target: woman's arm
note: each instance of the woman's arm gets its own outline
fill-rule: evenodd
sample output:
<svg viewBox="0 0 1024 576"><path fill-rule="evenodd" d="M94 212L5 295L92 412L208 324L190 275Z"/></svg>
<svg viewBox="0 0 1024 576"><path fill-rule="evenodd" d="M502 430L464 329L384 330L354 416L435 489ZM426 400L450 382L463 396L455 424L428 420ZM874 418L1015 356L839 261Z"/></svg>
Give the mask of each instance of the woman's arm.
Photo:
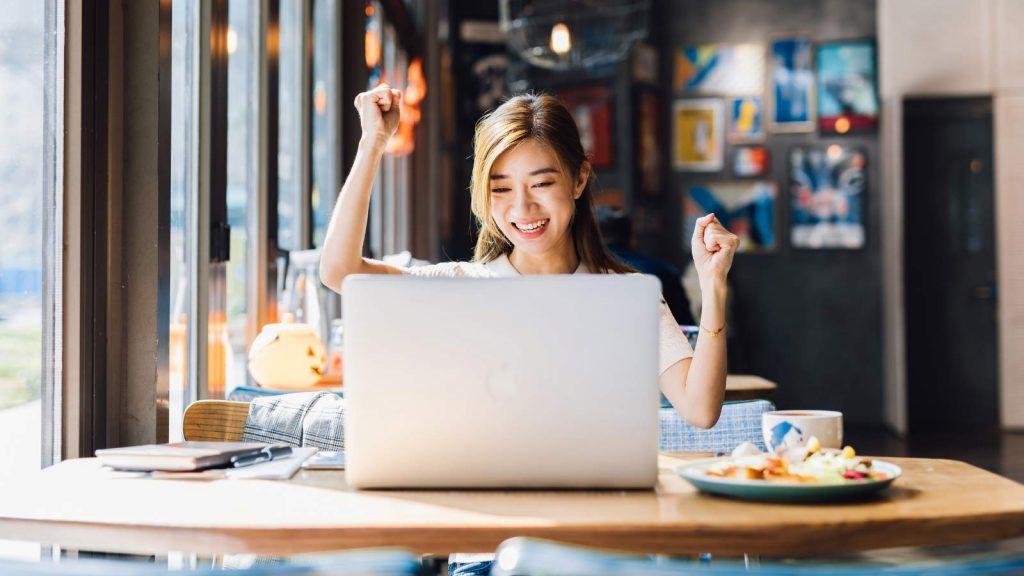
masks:
<svg viewBox="0 0 1024 576"><path fill-rule="evenodd" d="M385 84L357 96L354 103L359 113L362 130L362 134L353 165L345 181L333 210L321 250L320 277L322 283L340 294L343 279L350 274L374 274L401 273L398 269L382 262L362 257L363 241L365 235L372 187L386 143L397 128L399 119L399 105L401 93Z"/></svg>
<svg viewBox="0 0 1024 576"><path fill-rule="evenodd" d="M724 399L727 364L725 325L725 307L727 295L726 279L739 239L726 230L712 213L698 220L691 244L695 266L700 280L702 296L702 307L699 322L701 328L693 358L681 360L664 371L659 380L659 387L680 414L690 423L701 428L711 428L718 420Z"/></svg>

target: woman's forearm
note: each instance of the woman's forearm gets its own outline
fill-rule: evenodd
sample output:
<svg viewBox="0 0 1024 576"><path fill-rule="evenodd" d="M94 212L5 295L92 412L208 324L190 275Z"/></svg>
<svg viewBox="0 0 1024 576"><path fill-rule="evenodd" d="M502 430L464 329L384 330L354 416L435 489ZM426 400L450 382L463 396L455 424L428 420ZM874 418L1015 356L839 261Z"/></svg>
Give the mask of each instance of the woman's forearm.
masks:
<svg viewBox="0 0 1024 576"><path fill-rule="evenodd" d="M334 207L321 249L320 278L327 287L340 292L342 282L347 275L363 272L366 264L362 256L363 245L367 224L370 199L373 184L385 145L370 139L362 139L359 144L355 159Z"/></svg>
<svg viewBox="0 0 1024 576"><path fill-rule="evenodd" d="M725 306L727 295L727 287L723 283L702 289L702 306L700 322L701 327L693 359L687 372L683 393L682 405L687 407L688 419L696 425L706 428L713 426L718 419L725 394L725 383L727 368L726 334L724 330L716 335L709 332L725 328Z"/></svg>

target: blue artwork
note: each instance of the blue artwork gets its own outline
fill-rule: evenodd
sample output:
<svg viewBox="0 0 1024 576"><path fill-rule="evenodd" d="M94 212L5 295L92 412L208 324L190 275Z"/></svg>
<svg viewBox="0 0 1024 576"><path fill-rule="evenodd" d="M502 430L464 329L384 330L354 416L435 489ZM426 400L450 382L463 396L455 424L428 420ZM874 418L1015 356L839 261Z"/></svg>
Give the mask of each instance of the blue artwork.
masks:
<svg viewBox="0 0 1024 576"><path fill-rule="evenodd" d="M799 147L792 149L790 156L791 190L791 242L794 247L819 249L828 248L855 249L864 247L865 235L863 219L863 205L866 186L866 156L863 151L835 144L827 146Z"/></svg>
<svg viewBox="0 0 1024 576"><path fill-rule="evenodd" d="M873 130L877 127L879 108L875 76L875 44L869 41L827 44L818 47L816 59L818 88L818 124L821 131L841 134L860 131Z"/></svg>
<svg viewBox="0 0 1024 576"><path fill-rule="evenodd" d="M771 250L775 247L775 201L778 192L773 182L761 181L736 181L701 184L691 186L684 201L684 220L687 226L687 243L692 236L696 219L706 214L713 212L724 226L740 238L739 252L759 252Z"/></svg>
<svg viewBox="0 0 1024 576"><path fill-rule="evenodd" d="M809 39L799 38L778 40L771 43L770 52L770 97L772 102L771 127L775 132L793 132L812 131L814 127L814 75L812 65L812 45Z"/></svg>

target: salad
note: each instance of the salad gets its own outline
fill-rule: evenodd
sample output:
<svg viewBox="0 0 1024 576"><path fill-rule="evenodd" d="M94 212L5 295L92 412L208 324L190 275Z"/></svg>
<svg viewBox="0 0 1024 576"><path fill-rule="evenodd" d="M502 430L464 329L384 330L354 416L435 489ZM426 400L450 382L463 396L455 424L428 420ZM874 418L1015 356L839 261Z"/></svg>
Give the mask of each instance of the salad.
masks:
<svg viewBox="0 0 1024 576"><path fill-rule="evenodd" d="M765 454L749 443L742 444L734 450L730 458L717 462L708 468L707 475L716 477L798 483L837 484L870 480L886 480L889 476L884 472L874 470L870 459L857 456L853 448L848 446L841 450L822 449L817 439L812 436L805 445L788 448L777 454Z"/></svg>

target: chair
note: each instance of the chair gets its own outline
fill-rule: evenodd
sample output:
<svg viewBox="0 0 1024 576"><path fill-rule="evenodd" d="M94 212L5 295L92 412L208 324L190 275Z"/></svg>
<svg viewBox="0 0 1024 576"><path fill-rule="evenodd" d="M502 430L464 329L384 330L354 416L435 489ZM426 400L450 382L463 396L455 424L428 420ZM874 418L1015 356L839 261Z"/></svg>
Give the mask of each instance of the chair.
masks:
<svg viewBox="0 0 1024 576"><path fill-rule="evenodd" d="M896 563L860 560L827 562L811 560L758 561L755 569L749 562L734 560L706 561L632 555L572 546L536 539L519 537L505 541L499 547L490 574L496 576L586 575L605 576L628 574L637 576L688 575L747 576L752 572L762 576L875 576L879 574L903 576L928 576L1007 575L1024 573L1024 551L1014 550L987 554L979 548L981 554L962 547L947 547L952 553L944 558L939 555L925 559L912 559Z"/></svg>
<svg viewBox="0 0 1024 576"><path fill-rule="evenodd" d="M249 411L249 403L223 400L200 400L189 405L186 409L183 416L183 436L186 441L240 441Z"/></svg>

